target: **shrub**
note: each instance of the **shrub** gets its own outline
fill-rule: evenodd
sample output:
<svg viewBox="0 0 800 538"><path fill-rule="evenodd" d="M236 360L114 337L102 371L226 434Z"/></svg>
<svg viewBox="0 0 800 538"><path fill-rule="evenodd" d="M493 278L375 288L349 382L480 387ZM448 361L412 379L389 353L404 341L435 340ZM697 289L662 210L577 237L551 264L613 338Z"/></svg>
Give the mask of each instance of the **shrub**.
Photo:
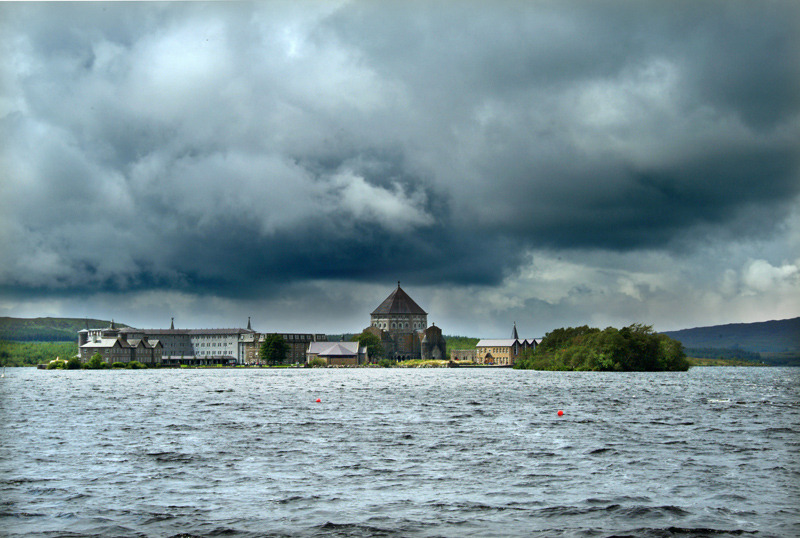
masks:
<svg viewBox="0 0 800 538"><path fill-rule="evenodd" d="M80 369L82 365L80 359L76 356L74 356L69 359L66 364L66 368L71 370L76 369Z"/></svg>
<svg viewBox="0 0 800 538"><path fill-rule="evenodd" d="M111 364L111 368L126 368L126 363L120 362L115 362Z"/></svg>
<svg viewBox="0 0 800 538"><path fill-rule="evenodd" d="M148 367L144 364L138 361L131 361L125 366L129 369L144 369Z"/></svg>
<svg viewBox="0 0 800 538"><path fill-rule="evenodd" d="M47 369L49 370L54 369L66 369L66 365L67 365L66 361L58 359L57 360L53 360L49 362Z"/></svg>
<svg viewBox="0 0 800 538"><path fill-rule="evenodd" d="M99 353L94 354L83 366L86 369L101 369L108 368L107 364Z"/></svg>

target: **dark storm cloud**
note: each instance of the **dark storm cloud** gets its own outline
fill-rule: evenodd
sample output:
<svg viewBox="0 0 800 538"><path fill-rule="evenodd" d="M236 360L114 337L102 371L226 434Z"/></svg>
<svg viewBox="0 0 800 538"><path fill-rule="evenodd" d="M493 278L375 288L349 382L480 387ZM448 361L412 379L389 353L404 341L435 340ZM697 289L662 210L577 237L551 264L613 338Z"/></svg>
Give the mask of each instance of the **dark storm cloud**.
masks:
<svg viewBox="0 0 800 538"><path fill-rule="evenodd" d="M800 66L796 2L592 2L357 3L68 4L2 5L2 174L0 283L6 291L79 291L165 288L239 296L271 290L290 282L316 279L393 280L398 274L417 283L496 284L521 264L528 248L599 248L622 252L643 248L686 248L698 230L711 235L736 226L743 234L768 234L780 225L800 192L797 146L800 141Z"/></svg>

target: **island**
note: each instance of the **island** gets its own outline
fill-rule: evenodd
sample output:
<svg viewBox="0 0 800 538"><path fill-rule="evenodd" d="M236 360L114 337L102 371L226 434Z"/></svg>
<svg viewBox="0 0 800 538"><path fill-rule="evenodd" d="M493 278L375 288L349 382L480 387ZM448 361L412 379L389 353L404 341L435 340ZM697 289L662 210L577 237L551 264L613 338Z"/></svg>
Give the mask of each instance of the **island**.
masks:
<svg viewBox="0 0 800 538"><path fill-rule="evenodd" d="M690 365L681 343L665 335L654 332L652 326L637 323L620 329L609 327L603 330L586 326L561 328L548 333L535 348L528 352L513 365L515 369L525 369L563 371L687 371Z"/></svg>

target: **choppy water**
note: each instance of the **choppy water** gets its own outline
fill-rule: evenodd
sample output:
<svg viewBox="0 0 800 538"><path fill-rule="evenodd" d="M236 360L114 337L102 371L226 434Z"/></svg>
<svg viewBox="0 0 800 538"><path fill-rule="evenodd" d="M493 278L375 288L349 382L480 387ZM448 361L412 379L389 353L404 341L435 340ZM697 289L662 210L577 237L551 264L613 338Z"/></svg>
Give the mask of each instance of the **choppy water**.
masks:
<svg viewBox="0 0 800 538"><path fill-rule="evenodd" d="M526 371L463 369L41 371L10 368L0 385L0 534L13 536L505 536L603 537L608 536L800 536L800 369L695 368L686 373L549 373Z"/></svg>

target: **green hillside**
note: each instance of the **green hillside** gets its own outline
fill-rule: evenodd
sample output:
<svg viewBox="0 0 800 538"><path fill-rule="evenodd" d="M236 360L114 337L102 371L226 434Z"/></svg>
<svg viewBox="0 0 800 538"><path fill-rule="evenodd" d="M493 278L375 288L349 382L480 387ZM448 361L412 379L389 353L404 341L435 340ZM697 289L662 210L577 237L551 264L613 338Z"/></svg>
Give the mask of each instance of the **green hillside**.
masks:
<svg viewBox="0 0 800 538"><path fill-rule="evenodd" d="M687 329L662 333L672 338L680 341L688 348L707 348L738 349L759 353L800 353L800 317L791 319L742 324L734 324Z"/></svg>
<svg viewBox="0 0 800 538"><path fill-rule="evenodd" d="M475 349L480 339L476 338L463 336L456 336L446 335L444 336L446 343L446 355L448 359L450 356L450 352L455 349Z"/></svg>
<svg viewBox="0 0 800 538"><path fill-rule="evenodd" d="M110 321L106 320L74 318L53 318L49 317L39 318L22 318L0 317L0 340L23 342L43 341L50 342L58 342L77 341L77 332L86 327L87 323L90 328L98 328L110 326ZM122 328L126 325L117 324Z"/></svg>
<svg viewBox="0 0 800 538"><path fill-rule="evenodd" d="M78 354L78 344L77 339L71 342L16 342L0 340L0 364L7 366L33 366L38 364L47 363L57 358L68 359Z"/></svg>
<svg viewBox="0 0 800 538"><path fill-rule="evenodd" d="M682 343L690 356L715 358L720 357L753 360L753 354L758 354L763 361L771 364L794 365L800 364L800 317L791 319L742 324L734 324L695 328L665 332L664 334Z"/></svg>

